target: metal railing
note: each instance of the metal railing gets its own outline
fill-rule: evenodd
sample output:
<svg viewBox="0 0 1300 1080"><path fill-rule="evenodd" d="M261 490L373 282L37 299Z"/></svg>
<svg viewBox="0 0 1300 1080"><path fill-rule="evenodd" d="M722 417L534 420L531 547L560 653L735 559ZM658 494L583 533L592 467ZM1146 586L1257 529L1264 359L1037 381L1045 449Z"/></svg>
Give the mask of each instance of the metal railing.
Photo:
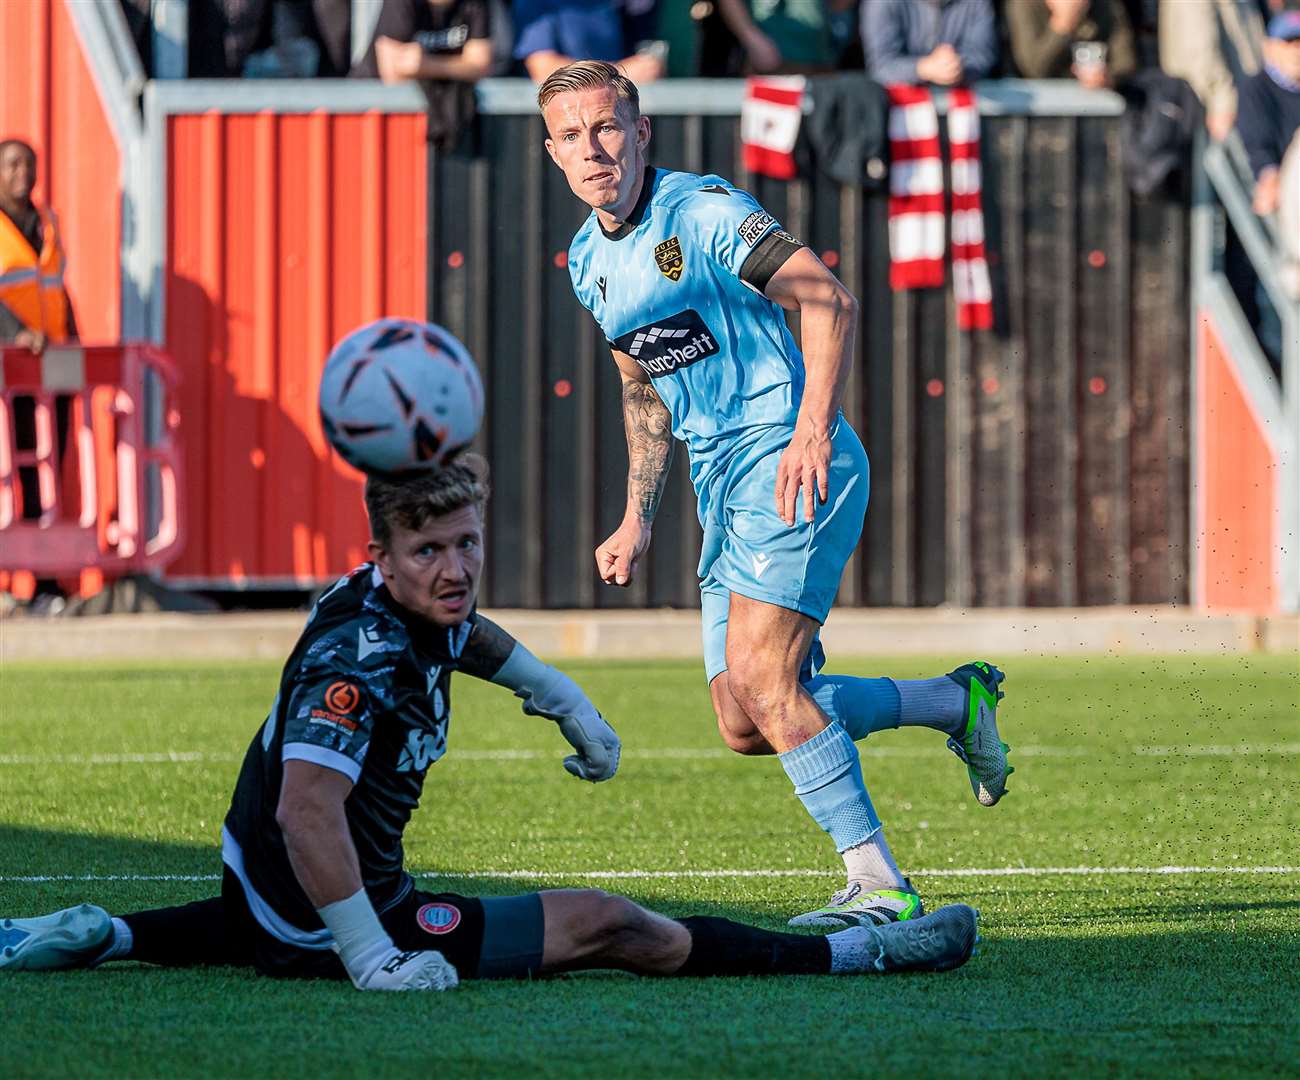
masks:
<svg viewBox="0 0 1300 1080"><path fill-rule="evenodd" d="M1279 547L1280 607L1289 612L1300 611L1300 298L1289 292L1283 271L1284 258L1275 218L1256 215L1252 203L1253 180L1240 139L1233 133L1226 142L1205 146L1195 180L1193 216L1193 319L1202 311L1211 312L1227 340L1237 378L1270 442L1276 447L1279 473L1277 490ZM1227 226L1229 222L1279 318L1282 329L1280 372L1275 373L1253 332L1223 271ZM1200 440L1193 435L1193 447L1200 447ZM1193 522L1193 543L1198 530Z"/></svg>

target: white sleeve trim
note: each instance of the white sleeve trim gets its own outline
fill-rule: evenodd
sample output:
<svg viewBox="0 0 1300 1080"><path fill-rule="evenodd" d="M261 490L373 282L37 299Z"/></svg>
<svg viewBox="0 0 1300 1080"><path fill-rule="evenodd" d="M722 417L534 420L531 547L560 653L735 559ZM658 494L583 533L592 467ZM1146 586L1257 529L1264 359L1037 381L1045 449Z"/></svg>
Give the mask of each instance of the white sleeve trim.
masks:
<svg viewBox="0 0 1300 1080"><path fill-rule="evenodd" d="M286 743L282 750L282 761L297 760L304 761L337 771L345 775L354 783L360 778L361 765L341 752L312 744L302 743Z"/></svg>

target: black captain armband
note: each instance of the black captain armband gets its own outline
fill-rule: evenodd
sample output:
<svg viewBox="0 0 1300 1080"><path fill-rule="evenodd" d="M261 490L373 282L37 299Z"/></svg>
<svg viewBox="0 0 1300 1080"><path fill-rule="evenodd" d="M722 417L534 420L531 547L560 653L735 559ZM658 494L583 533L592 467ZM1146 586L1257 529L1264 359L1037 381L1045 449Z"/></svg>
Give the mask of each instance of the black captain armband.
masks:
<svg viewBox="0 0 1300 1080"><path fill-rule="evenodd" d="M765 234L753 248L741 267L739 278L762 294L772 277L797 250L806 246L801 240L782 229L776 227Z"/></svg>

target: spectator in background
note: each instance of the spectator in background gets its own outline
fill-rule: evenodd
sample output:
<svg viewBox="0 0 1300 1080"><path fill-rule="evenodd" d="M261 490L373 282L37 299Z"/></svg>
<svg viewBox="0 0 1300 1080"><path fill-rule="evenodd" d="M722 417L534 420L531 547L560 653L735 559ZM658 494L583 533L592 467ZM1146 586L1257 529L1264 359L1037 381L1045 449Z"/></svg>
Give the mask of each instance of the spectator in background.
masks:
<svg viewBox="0 0 1300 1080"><path fill-rule="evenodd" d="M861 28L868 75L878 83L927 83L944 86L972 83L990 74L997 60L997 28L990 0L867 0L861 10Z"/></svg>
<svg viewBox="0 0 1300 1080"><path fill-rule="evenodd" d="M1283 264L1282 273L1283 286L1293 298L1300 299L1300 133L1296 134L1283 158L1280 173L1278 216L1278 230Z"/></svg>
<svg viewBox="0 0 1300 1080"><path fill-rule="evenodd" d="M1160 66L1169 75L1183 79L1193 88L1206 110L1206 125L1213 139L1220 141L1231 131L1236 119L1238 100L1237 83L1261 70L1264 24L1257 0L1206 0L1191 5L1182 0L1160 0L1158 29Z"/></svg>
<svg viewBox="0 0 1300 1080"><path fill-rule="evenodd" d="M1006 11L1013 55L1021 74L1028 78L1063 78L1073 75L1086 89L1098 89L1120 85L1137 70L1137 56L1134 35L1122 0L1012 0Z"/></svg>
<svg viewBox="0 0 1300 1080"><path fill-rule="evenodd" d="M516 32L515 57L522 61L530 78L539 83L555 70L576 60L591 59L616 63L627 77L638 83L657 80L664 75L666 68L666 50L663 42L655 38L655 0L515 0L513 11Z"/></svg>
<svg viewBox="0 0 1300 1080"><path fill-rule="evenodd" d="M383 0L370 47L351 73L354 77L381 78L385 83L418 82L428 102L428 140L441 151L455 150L466 132L472 130L476 109L473 84L491 74L494 62L492 0Z"/></svg>
<svg viewBox="0 0 1300 1080"><path fill-rule="evenodd" d="M720 14L743 48L747 59L746 70L753 74L786 74L827 72L835 69L838 55L831 25L832 15L853 5L854 0L716 0Z"/></svg>
<svg viewBox="0 0 1300 1080"><path fill-rule="evenodd" d="M472 83L488 75L492 68L492 24L489 0L383 0L371 45L351 73L356 77L379 78L388 83L418 80L436 80Z"/></svg>
<svg viewBox="0 0 1300 1080"><path fill-rule="evenodd" d="M77 332L72 306L64 287L65 258L55 215L38 207L31 198L37 179L37 158L32 146L15 138L0 142L0 344L9 343L24 346L39 354L47 344L76 340Z"/></svg>
<svg viewBox="0 0 1300 1080"><path fill-rule="evenodd" d="M31 198L37 179L37 157L31 145L16 139L0 140L0 344L22 345L39 355L47 345L75 341L78 335L72 307L64 286L65 257L54 212L38 207ZM17 395L12 400L13 446L22 451L36 450L38 442L35 401L28 395ZM26 464L16 470L23 519L38 519L43 511L38 470ZM63 468L69 446L71 398L62 394L55 399L54 435L58 468ZM41 601L36 610L58 611L64 602L55 581L34 582L34 590L55 600Z"/></svg>
<svg viewBox="0 0 1300 1080"><path fill-rule="evenodd" d="M1269 23L1263 49L1264 69L1243 81L1240 87L1240 106L1237 118L1237 129L1245 146L1251 169L1255 177L1254 206L1256 214L1267 215L1276 211L1279 203L1280 171L1283 155L1300 129L1300 10L1288 10L1274 16Z"/></svg>
<svg viewBox="0 0 1300 1080"><path fill-rule="evenodd" d="M189 76L194 77L289 77L342 76L348 71L351 21L350 0L189 0Z"/></svg>

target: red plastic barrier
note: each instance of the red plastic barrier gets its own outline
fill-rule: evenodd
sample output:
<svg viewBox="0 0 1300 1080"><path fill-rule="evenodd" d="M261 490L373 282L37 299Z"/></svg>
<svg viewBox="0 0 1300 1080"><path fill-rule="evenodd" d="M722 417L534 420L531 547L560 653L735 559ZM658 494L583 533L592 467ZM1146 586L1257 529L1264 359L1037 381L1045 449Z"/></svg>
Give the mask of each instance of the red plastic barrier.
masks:
<svg viewBox="0 0 1300 1080"><path fill-rule="evenodd" d="M22 595L31 579L81 577L83 583L161 568L178 556L183 540L182 486L176 368L167 356L148 344L51 347L40 357L18 347L0 348L0 580L0 585ZM160 400L161 434L151 442L145 429L146 381L152 376ZM150 472L156 472L160 497L157 529L151 532L147 496Z"/></svg>

